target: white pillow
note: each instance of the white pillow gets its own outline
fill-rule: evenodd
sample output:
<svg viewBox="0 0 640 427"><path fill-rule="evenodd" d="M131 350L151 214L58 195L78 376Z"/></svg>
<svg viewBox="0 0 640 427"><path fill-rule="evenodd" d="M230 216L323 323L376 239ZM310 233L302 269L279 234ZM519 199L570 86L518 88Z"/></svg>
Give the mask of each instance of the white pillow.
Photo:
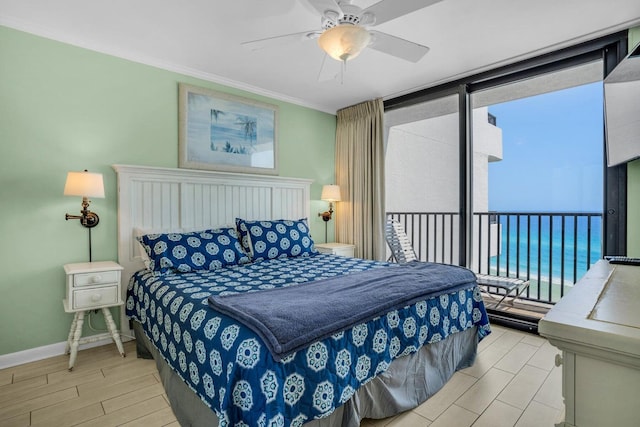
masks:
<svg viewBox="0 0 640 427"><path fill-rule="evenodd" d="M154 234L155 232L151 230L145 230L138 228L133 228L133 236L139 250L139 255L134 257L134 259L139 259L145 264L145 268L149 269L150 263L150 259L144 247L138 238L143 236L147 234Z"/></svg>

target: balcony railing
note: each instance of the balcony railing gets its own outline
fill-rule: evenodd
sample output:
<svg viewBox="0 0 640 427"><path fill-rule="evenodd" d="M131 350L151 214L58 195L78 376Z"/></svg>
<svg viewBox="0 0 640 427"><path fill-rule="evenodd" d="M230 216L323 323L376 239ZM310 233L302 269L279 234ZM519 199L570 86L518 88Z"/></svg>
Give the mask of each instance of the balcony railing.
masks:
<svg viewBox="0 0 640 427"><path fill-rule="evenodd" d="M531 284L522 298L554 304L585 274L589 267L601 257L602 213L538 212L474 212L473 225L472 254L470 268L477 273L519 278L530 280ZM387 217L401 221L412 242L419 260L454 264L459 264L458 250L459 244L459 214L451 212L388 212Z"/></svg>

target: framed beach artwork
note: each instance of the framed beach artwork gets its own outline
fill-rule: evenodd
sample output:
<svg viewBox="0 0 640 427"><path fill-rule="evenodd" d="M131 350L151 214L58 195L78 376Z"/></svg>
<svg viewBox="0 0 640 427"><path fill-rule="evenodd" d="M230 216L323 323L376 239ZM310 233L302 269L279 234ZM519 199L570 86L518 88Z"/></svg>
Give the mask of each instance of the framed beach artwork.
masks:
<svg viewBox="0 0 640 427"><path fill-rule="evenodd" d="M185 168L263 174L278 174L278 147L277 142L278 110L277 106L212 90L179 83L179 168Z"/></svg>

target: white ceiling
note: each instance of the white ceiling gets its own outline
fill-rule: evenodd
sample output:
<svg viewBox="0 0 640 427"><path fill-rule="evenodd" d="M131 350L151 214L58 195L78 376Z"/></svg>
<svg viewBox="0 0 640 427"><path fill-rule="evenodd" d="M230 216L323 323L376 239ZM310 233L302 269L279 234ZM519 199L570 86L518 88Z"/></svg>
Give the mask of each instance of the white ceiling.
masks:
<svg viewBox="0 0 640 427"><path fill-rule="evenodd" d="M340 79L318 82L318 74L325 56L314 39L277 48L254 51L241 46L241 42L320 28L320 16L303 0L119 0L101 1L79 0L0 0L0 24L57 40L212 81L332 113L340 108L378 97L388 98L430 86L621 30L640 25L640 0L445 0L397 19L375 26L377 30L431 47L430 52L416 64L370 49L349 62L341 84ZM378 0L354 0L355 5L365 8ZM340 63L327 58L338 73Z"/></svg>

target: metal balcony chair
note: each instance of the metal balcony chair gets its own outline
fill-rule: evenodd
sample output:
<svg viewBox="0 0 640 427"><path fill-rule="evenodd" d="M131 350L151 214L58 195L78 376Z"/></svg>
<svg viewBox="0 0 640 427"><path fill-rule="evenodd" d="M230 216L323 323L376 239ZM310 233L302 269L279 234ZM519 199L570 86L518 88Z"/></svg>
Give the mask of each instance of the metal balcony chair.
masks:
<svg viewBox="0 0 640 427"><path fill-rule="evenodd" d="M496 310L508 296L512 296L511 301L513 301L517 298L529 287L530 281L512 277L497 276L481 274L476 274L477 281L478 285L484 288L489 297L496 299L501 297L498 301L492 308ZM497 292L491 292L490 288L495 288ZM500 292L501 289L504 292Z"/></svg>
<svg viewBox="0 0 640 427"><path fill-rule="evenodd" d="M395 220L388 220L385 227L385 238L391 251L391 255L387 261L394 261L398 263L404 263L419 260L414 250L411 242L406 233L402 224Z"/></svg>

